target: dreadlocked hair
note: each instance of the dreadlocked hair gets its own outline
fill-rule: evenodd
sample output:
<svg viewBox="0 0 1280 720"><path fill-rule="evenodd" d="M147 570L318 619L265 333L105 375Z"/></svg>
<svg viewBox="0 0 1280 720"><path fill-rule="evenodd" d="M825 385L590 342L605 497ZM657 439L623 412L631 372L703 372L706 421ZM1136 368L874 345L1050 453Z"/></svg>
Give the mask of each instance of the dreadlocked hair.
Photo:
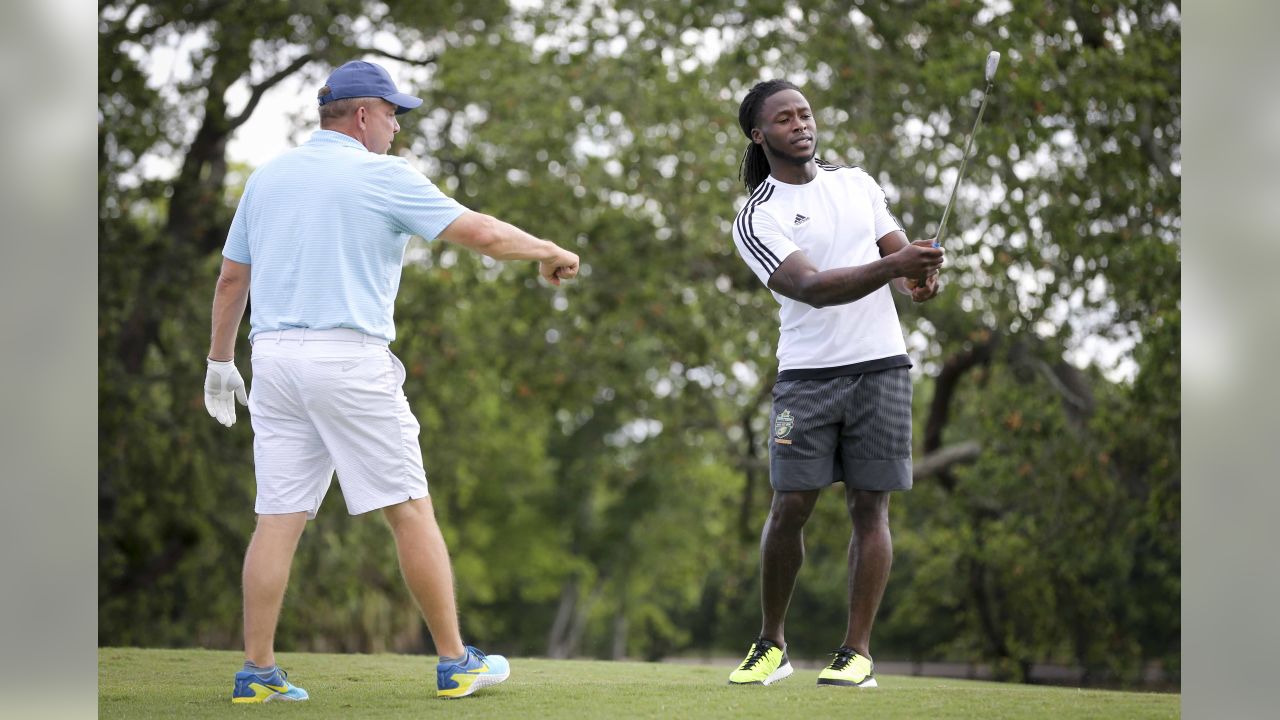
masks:
<svg viewBox="0 0 1280 720"><path fill-rule="evenodd" d="M740 127L747 138L751 141L751 131L757 124L759 111L767 98L780 91L789 89L799 91L797 86L787 80L776 79L759 82L752 87L740 105L738 120ZM749 192L753 192L770 175L770 167L763 148L752 140L746 148L740 166L740 177Z"/></svg>

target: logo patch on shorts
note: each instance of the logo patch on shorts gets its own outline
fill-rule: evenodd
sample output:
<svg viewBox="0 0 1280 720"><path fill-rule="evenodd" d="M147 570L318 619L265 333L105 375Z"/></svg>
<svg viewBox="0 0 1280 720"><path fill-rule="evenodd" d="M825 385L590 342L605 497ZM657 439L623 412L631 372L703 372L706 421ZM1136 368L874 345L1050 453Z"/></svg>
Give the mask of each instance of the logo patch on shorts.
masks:
<svg viewBox="0 0 1280 720"><path fill-rule="evenodd" d="M789 410L785 410L776 416L774 427L774 433L775 441L782 444L791 444L791 440L787 439L794 427L794 418Z"/></svg>

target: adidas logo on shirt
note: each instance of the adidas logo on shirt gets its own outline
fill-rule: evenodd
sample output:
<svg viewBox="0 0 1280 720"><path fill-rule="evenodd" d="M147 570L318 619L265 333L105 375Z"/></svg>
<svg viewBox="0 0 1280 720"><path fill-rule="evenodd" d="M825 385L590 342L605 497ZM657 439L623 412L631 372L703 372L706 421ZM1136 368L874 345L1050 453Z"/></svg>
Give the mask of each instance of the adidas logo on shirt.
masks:
<svg viewBox="0 0 1280 720"><path fill-rule="evenodd" d="M811 218L800 214L795 215L794 224L796 225L800 225L808 221Z"/></svg>

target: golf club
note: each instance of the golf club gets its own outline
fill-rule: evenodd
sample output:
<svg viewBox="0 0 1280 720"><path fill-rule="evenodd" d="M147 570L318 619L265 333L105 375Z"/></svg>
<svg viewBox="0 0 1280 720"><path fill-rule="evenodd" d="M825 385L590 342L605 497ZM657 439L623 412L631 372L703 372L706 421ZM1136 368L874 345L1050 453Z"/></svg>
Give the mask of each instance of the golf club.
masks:
<svg viewBox="0 0 1280 720"><path fill-rule="evenodd" d="M978 129L982 124L982 112L987 109L987 95L996 79L996 69L1000 63L1000 53L993 49L987 56L987 87L982 90L982 104L978 105L978 116L973 123L973 130L964 144L964 156L960 160L960 172L956 174L956 182L951 187L951 197L947 201L946 209L942 211L942 219L938 226L938 232L934 239L938 244L942 246L942 234L947 228L947 218L951 213L951 206L956 204L956 191L960 189L960 178L964 178L964 167L969 164L969 151L973 146L973 136L978 135Z"/></svg>
<svg viewBox="0 0 1280 720"><path fill-rule="evenodd" d="M995 75L1001 56L998 51L991 51L987 57L985 67L985 86L973 129L967 138L962 158L962 162L935 236L934 247L941 245L949 215L954 203L960 183L966 167L973 139L980 126L987 101L988 95L992 88ZM920 284L924 284L925 278L921 277Z"/></svg>

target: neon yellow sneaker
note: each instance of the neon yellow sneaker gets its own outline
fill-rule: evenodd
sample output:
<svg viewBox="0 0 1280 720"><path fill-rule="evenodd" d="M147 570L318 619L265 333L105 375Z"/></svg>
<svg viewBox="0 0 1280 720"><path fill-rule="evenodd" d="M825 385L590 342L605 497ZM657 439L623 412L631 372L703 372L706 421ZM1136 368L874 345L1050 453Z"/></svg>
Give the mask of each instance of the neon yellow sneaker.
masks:
<svg viewBox="0 0 1280 720"><path fill-rule="evenodd" d="M873 674L873 662L868 658L847 647L842 647L833 653L834 657L833 661L821 671L817 681L817 685L827 685L868 688L873 688L879 686Z"/></svg>
<svg viewBox="0 0 1280 720"><path fill-rule="evenodd" d="M792 675L793 670L785 651L772 641L759 638L753 644L747 656L739 667L729 676L729 684L748 685L768 685Z"/></svg>
<svg viewBox="0 0 1280 720"><path fill-rule="evenodd" d="M305 701L309 699L307 691L294 685L287 680L287 673L277 667L264 675L245 670L236 673L232 699L232 703L258 703L278 701Z"/></svg>
<svg viewBox="0 0 1280 720"><path fill-rule="evenodd" d="M496 685L506 680L510 674L510 666L507 659L500 655L487 655L472 646L465 646L466 655L462 663L452 663L438 662L437 667L437 697L451 699L465 697L482 688Z"/></svg>

